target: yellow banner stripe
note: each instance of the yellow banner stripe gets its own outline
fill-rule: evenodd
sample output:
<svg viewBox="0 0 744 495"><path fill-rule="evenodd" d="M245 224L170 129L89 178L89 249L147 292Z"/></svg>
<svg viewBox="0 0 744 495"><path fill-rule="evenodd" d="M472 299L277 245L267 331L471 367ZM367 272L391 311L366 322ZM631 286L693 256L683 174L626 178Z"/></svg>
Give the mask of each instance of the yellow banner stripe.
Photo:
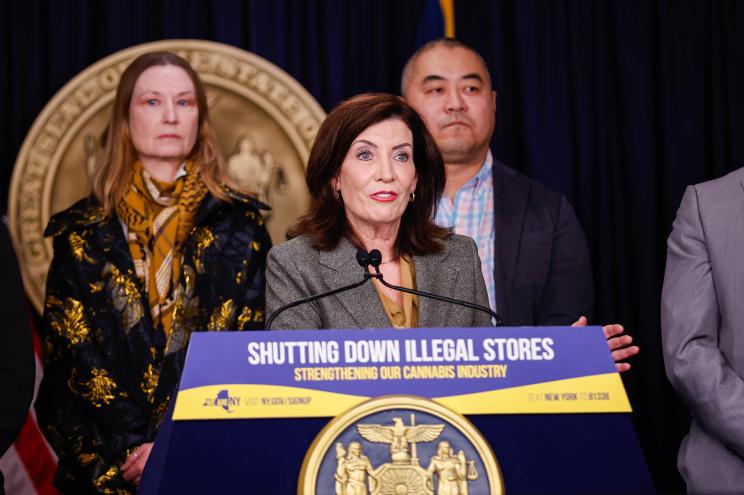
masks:
<svg viewBox="0 0 744 495"><path fill-rule="evenodd" d="M455 396L441 397L434 400L462 414L520 414L563 413L590 413L607 412L620 413L633 412L618 372L605 374L561 380L505 389Z"/></svg>
<svg viewBox="0 0 744 495"><path fill-rule="evenodd" d="M266 385L212 385L180 391L177 397L173 420L218 419L328 417L336 416L370 397L343 394L295 387ZM530 414L575 413L626 413L632 411L619 374L609 373L598 375L561 380L499 390L435 398L434 400L461 414ZM217 400L217 394L224 390L228 390L228 397Z"/></svg>
<svg viewBox="0 0 744 495"><path fill-rule="evenodd" d="M311 417L327 417L334 416L369 398L365 397L286 386L258 385L212 385L179 391L173 414L173 420L216 419L272 418ZM228 390L230 403L222 405L210 404L222 390Z"/></svg>

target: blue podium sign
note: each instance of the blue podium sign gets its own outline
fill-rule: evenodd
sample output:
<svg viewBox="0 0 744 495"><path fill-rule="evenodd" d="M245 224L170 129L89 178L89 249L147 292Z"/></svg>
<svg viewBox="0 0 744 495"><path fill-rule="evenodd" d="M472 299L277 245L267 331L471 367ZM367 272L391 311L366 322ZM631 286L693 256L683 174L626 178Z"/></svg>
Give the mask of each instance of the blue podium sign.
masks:
<svg viewBox="0 0 744 495"><path fill-rule="evenodd" d="M193 333L173 415L173 420L325 417L334 416L372 397L394 394L415 395L431 399L461 414L591 413L598 412L631 412L630 405L600 327L569 328L565 327L439 328L396 330L322 330L255 332Z"/></svg>
<svg viewBox="0 0 744 495"><path fill-rule="evenodd" d="M649 494L655 491L630 420L628 400L600 327L524 327L520 328L238 332L193 334L172 415L166 414L140 485L140 494L228 493L237 489L254 493L321 495L343 492L353 478L367 478L369 493L438 493L437 481L455 470L461 494ZM423 492L409 489L420 482L429 488ZM366 458L365 474L355 471Z"/></svg>

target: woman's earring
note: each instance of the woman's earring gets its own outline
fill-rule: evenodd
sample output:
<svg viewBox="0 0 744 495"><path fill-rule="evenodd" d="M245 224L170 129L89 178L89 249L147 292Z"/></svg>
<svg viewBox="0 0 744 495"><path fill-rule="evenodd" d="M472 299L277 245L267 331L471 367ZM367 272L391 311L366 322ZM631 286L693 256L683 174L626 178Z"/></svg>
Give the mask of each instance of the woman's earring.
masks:
<svg viewBox="0 0 744 495"><path fill-rule="evenodd" d="M339 202L341 202L341 191L336 189L334 191L334 195L335 199Z"/></svg>
<svg viewBox="0 0 744 495"><path fill-rule="evenodd" d="M412 203L415 199L415 191L412 191L409 196L409 203Z"/></svg>

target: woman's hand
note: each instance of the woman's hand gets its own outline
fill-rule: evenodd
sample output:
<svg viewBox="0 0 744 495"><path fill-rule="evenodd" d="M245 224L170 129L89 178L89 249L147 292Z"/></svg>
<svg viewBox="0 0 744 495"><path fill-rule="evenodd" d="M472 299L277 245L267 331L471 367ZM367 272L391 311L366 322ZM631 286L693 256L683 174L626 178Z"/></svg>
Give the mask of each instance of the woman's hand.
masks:
<svg viewBox="0 0 744 495"><path fill-rule="evenodd" d="M144 443L135 448L122 465L121 468L122 475L125 480L139 486L141 476L150 454L153 445L152 441L148 443Z"/></svg>
<svg viewBox="0 0 744 495"><path fill-rule="evenodd" d="M638 346L631 346L632 338L630 335L623 335L624 327L619 324L612 324L603 326L604 334L614 362L618 371L623 372L628 370L632 367L629 363L621 362L637 354L640 350ZM572 326L577 327L585 326L589 323L585 316L581 316Z"/></svg>

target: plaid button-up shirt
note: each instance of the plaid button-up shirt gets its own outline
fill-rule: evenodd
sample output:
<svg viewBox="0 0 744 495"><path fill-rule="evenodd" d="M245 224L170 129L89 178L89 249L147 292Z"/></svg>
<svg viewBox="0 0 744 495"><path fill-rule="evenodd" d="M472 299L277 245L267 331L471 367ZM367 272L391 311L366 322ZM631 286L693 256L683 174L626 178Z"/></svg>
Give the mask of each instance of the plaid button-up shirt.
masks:
<svg viewBox="0 0 744 495"><path fill-rule="evenodd" d="M443 227L454 228L455 233L471 237L475 240L481 261L481 265L491 308L496 312L496 291L494 273L495 262L494 253L495 232L494 219L493 157L489 150L483 165L477 175L461 187L456 193L453 200L446 196L441 197L435 219L436 223Z"/></svg>

